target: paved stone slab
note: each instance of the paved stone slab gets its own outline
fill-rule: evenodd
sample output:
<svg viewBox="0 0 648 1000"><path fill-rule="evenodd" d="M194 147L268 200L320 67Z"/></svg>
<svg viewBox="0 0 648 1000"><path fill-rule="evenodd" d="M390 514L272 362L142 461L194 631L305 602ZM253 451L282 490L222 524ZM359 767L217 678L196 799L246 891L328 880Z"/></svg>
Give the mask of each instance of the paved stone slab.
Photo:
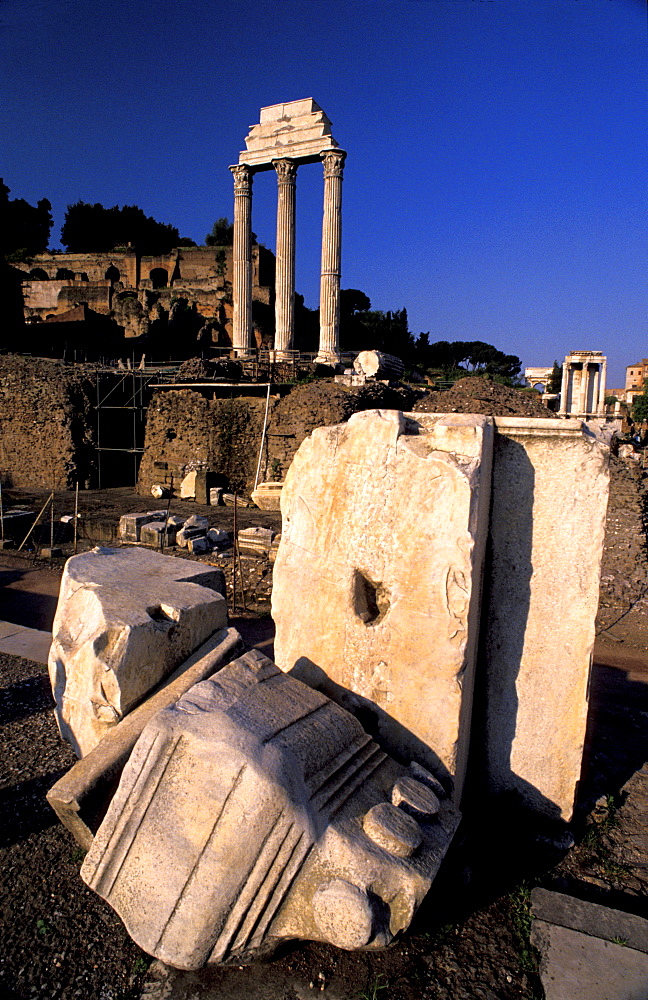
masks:
<svg viewBox="0 0 648 1000"><path fill-rule="evenodd" d="M416 759L441 777L454 778L460 796L468 750L483 554L487 531L493 425L491 417L461 414L405 414L391 410L374 410L354 414L346 424L318 429L301 445L288 473L282 493L283 532L275 565L272 604L276 630L275 651L278 665L328 694L359 717L388 751L405 760Z"/></svg>
<svg viewBox="0 0 648 1000"><path fill-rule="evenodd" d="M533 924L531 942L541 952L540 973L546 1000L645 1000L648 995L648 954L571 929L537 920Z"/></svg>
<svg viewBox="0 0 648 1000"><path fill-rule="evenodd" d="M6 622L0 622L0 652L23 657L47 665L52 637L50 632L32 629Z"/></svg>
<svg viewBox="0 0 648 1000"><path fill-rule="evenodd" d="M619 939L624 940L631 948L648 953L648 921L634 914L628 913L599 904L581 900L571 896L537 887L531 893L532 912L535 917L546 922L569 928L613 942Z"/></svg>

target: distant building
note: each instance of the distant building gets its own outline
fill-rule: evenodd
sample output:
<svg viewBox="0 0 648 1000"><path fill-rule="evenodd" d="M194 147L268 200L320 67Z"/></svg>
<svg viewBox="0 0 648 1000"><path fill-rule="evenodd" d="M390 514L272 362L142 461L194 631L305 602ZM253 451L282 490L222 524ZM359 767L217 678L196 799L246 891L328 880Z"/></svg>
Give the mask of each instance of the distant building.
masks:
<svg viewBox="0 0 648 1000"><path fill-rule="evenodd" d="M563 417L574 417L583 419L605 415L606 380L607 358L599 351L573 351L564 358L559 413Z"/></svg>
<svg viewBox="0 0 648 1000"><path fill-rule="evenodd" d="M648 358L645 358L640 361L626 367L626 375L625 388L626 392L637 389L643 391L644 382L648 377ZM639 394L635 392L634 395Z"/></svg>

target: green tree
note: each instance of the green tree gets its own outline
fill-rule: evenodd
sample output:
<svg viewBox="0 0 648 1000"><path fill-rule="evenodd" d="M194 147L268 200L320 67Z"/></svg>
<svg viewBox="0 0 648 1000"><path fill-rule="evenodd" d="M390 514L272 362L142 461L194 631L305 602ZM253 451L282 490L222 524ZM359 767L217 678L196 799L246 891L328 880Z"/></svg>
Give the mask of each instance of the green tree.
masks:
<svg viewBox="0 0 648 1000"><path fill-rule="evenodd" d="M148 216L137 206L113 206L107 209L99 203L91 204L80 201L68 206L61 232L61 241L69 252L103 252L112 250L116 246L131 244L134 249L141 254L156 255L166 253L178 245L179 237L178 229L169 224L160 223Z"/></svg>
<svg viewBox="0 0 648 1000"><path fill-rule="evenodd" d="M30 257L47 249L52 224L51 205L47 199L41 199L35 208L23 199L10 199L8 188L0 178L0 256L9 262L17 262L26 260Z"/></svg>
<svg viewBox="0 0 648 1000"><path fill-rule="evenodd" d="M645 379L643 386L643 391L641 395L635 397L631 410L632 418L635 423L643 423L644 421L648 421L648 379Z"/></svg>
<svg viewBox="0 0 648 1000"><path fill-rule="evenodd" d="M547 383L546 391L552 393L558 393L561 391L562 383L562 368L555 359L553 363L552 373Z"/></svg>
<svg viewBox="0 0 648 1000"><path fill-rule="evenodd" d="M234 228L233 223L230 223L227 217L220 217L214 223L211 230L205 237L205 244L208 246L227 246L233 244L233 236Z"/></svg>

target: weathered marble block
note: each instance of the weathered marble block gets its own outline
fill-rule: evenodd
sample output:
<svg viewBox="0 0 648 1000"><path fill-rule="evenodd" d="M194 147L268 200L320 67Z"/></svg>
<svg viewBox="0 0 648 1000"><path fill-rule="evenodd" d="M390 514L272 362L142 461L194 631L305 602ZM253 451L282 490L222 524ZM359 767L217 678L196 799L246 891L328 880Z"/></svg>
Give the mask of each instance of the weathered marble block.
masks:
<svg viewBox="0 0 648 1000"><path fill-rule="evenodd" d="M217 631L164 680L159 687L116 725L108 729L96 747L80 760L51 788L46 797L62 823L67 827L84 850L89 849L114 793L121 773L135 745L145 726L157 712L175 703L190 687L214 673L243 652L246 647L238 632L231 628Z"/></svg>
<svg viewBox="0 0 648 1000"><path fill-rule="evenodd" d="M270 529L262 527L251 527L238 531L238 543L241 550L261 554L267 554L271 547L274 532Z"/></svg>
<svg viewBox="0 0 648 1000"><path fill-rule="evenodd" d="M205 571L205 567L146 550L131 548L115 549L99 548L68 559L62 578L49 659L49 673L56 705L55 714L62 736L70 742L79 756L85 756L99 741L106 731L128 713L146 694L211 635L228 624L223 575L220 570Z"/></svg>
<svg viewBox="0 0 648 1000"><path fill-rule="evenodd" d="M407 925L430 886L455 831L460 816L448 799L438 799L426 782L386 756L351 715L322 695L283 673L255 649L189 690L174 706L159 712L144 730L124 770L117 791L83 865L82 878L116 910L133 939L150 954L175 967L193 970L207 963L243 962L272 950L281 941L298 938L329 942L341 948L382 947Z"/></svg>
<svg viewBox="0 0 648 1000"><path fill-rule="evenodd" d="M484 683L479 715L475 720L479 753L475 764L483 786L493 792L518 792L525 804L555 817L570 818L580 774L587 718L587 691L594 638L609 483L609 448L595 426L572 420L496 417L489 566L485 582L484 618L484 648L479 661Z"/></svg>
<svg viewBox="0 0 648 1000"><path fill-rule="evenodd" d="M141 530L144 525L165 519L165 511L149 512L129 513L120 517L118 529L119 537L125 541L139 542L141 539Z"/></svg>
<svg viewBox="0 0 648 1000"><path fill-rule="evenodd" d="M174 545L177 530L174 524L167 523L163 520L159 521L151 521L141 526L140 533L140 541L145 544L160 548L164 538L164 546Z"/></svg>
<svg viewBox="0 0 648 1000"><path fill-rule="evenodd" d="M402 759L417 760L443 778L454 780L459 797L467 762L483 555L488 526L493 419L478 415L403 414L389 409L356 413L346 424L318 429L299 447L282 491L283 532L274 570L272 611L276 626L276 664L337 700L356 714L387 750Z"/></svg>

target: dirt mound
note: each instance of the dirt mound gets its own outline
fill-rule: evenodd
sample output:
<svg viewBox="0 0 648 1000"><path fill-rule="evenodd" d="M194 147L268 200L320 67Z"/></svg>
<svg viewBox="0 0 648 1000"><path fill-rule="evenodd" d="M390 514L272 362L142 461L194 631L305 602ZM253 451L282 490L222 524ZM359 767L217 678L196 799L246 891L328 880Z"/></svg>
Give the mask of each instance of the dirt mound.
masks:
<svg viewBox="0 0 648 1000"><path fill-rule="evenodd" d="M501 385L482 377L471 376L457 381L451 389L442 391L430 391L413 406L414 411L425 412L460 412L504 416L512 415L530 417L556 418L555 414L548 410L541 401L538 394Z"/></svg>

